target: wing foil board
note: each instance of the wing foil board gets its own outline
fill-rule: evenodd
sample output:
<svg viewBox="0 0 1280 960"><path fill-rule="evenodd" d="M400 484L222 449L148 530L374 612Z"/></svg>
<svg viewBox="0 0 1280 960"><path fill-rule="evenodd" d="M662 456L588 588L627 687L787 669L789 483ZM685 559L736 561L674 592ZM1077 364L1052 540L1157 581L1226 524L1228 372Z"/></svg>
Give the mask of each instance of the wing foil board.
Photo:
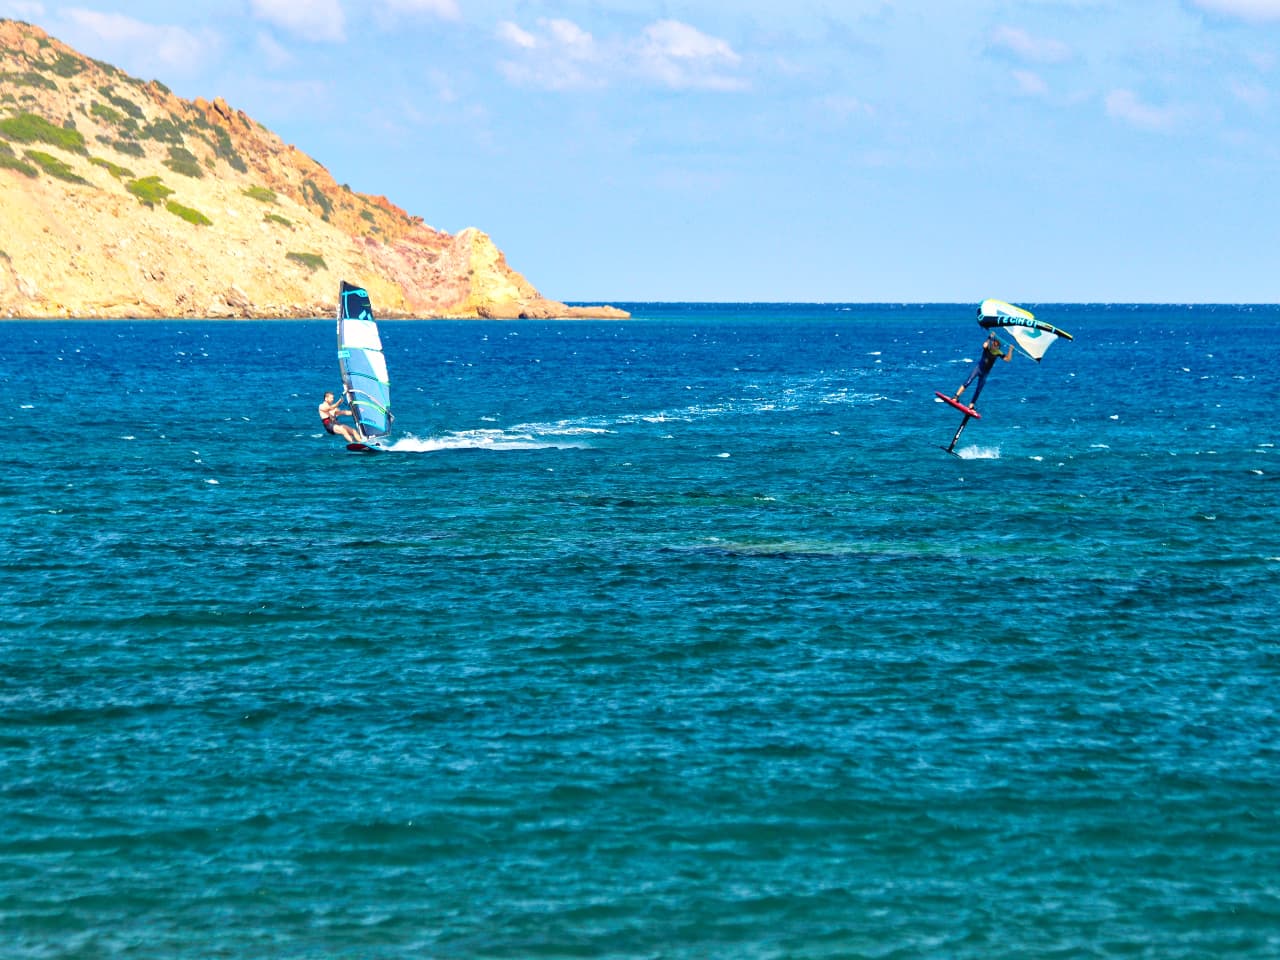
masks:
<svg viewBox="0 0 1280 960"><path fill-rule="evenodd" d="M976 419L981 419L981 415L973 407L964 405L957 400L941 391L935 390L935 394L938 398L969 417Z"/></svg>

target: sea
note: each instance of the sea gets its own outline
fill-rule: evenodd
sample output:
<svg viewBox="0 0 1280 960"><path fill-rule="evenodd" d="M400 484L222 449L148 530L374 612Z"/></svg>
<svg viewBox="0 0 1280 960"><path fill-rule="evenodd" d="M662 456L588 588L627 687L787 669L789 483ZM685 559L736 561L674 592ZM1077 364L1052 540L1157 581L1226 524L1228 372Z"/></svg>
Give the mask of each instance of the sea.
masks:
<svg viewBox="0 0 1280 960"><path fill-rule="evenodd" d="M7 321L0 324L0 418L7 440L0 486L0 959L417 958L1280 958L1280 306L1023 304L1075 338L996 366L952 454L945 450L964 417L933 396L959 387L981 350L975 304L633 304L626 321L383 321L396 421L389 451L352 454L318 422L323 391L340 389L333 321Z"/></svg>

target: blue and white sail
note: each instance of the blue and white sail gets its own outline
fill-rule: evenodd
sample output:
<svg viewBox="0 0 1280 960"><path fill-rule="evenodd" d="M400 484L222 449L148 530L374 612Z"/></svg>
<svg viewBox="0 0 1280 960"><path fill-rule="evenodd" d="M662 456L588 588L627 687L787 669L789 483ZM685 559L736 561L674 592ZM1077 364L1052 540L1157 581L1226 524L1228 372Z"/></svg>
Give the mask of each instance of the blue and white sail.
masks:
<svg viewBox="0 0 1280 960"><path fill-rule="evenodd" d="M1042 320L1037 320L1031 312L1000 300L987 299L979 306L978 321L983 328L999 330L1009 335L1019 349L1036 362L1040 361L1050 346L1058 339L1073 340L1072 336L1064 330Z"/></svg>
<svg viewBox="0 0 1280 960"><path fill-rule="evenodd" d="M346 398L352 411L356 429L364 441L378 441L390 435L391 421L389 378L379 333L367 292L363 289L341 281L337 318L337 343L339 364Z"/></svg>

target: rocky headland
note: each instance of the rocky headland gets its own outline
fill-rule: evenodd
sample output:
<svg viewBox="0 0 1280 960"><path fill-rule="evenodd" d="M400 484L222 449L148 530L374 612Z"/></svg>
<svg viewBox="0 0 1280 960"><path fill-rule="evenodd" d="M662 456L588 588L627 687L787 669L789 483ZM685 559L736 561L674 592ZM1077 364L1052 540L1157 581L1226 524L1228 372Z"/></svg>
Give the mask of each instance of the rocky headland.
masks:
<svg viewBox="0 0 1280 960"><path fill-rule="evenodd" d="M340 278L365 286L379 316L488 318L627 317L613 307L573 307L542 297L482 231L470 227L453 235L433 228L383 197L365 195L338 184L323 166L220 99L186 101L156 81L145 82L84 56L30 24L0 19L0 317L157 318L161 317L272 318L328 316L333 312Z"/></svg>

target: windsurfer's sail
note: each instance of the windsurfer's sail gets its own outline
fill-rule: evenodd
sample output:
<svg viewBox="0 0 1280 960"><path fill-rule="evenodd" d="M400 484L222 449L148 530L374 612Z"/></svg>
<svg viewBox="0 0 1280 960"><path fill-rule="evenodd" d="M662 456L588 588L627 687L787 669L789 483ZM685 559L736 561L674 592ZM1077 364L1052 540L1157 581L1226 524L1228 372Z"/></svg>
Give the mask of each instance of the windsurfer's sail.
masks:
<svg viewBox="0 0 1280 960"><path fill-rule="evenodd" d="M390 407L389 379L381 342L367 291L342 281L340 291L337 318L337 341L339 364L347 401L352 411L357 430L365 440L376 440L389 435L392 418Z"/></svg>
<svg viewBox="0 0 1280 960"><path fill-rule="evenodd" d="M986 329L998 328L1007 333L1027 356L1039 362L1049 347L1058 339L1073 340L1072 335L1044 321L1037 320L1031 312L1000 300L986 299L978 309L978 323Z"/></svg>

